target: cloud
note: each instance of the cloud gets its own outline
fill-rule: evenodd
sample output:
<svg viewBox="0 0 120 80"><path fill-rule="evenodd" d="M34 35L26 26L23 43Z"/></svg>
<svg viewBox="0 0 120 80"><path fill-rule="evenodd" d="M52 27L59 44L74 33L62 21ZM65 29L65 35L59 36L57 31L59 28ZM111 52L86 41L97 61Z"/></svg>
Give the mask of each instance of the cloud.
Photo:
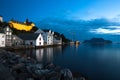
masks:
<svg viewBox="0 0 120 80"><path fill-rule="evenodd" d="M89 20L75 20L59 19L55 19L47 18L49 19L45 19L37 23L40 28L45 29L47 29L45 28L50 29L55 31L59 31L59 32L67 34L68 32L66 31L72 31L86 34L90 32L90 33L97 34L108 34L117 35L119 34L120 36L120 23L116 22L113 22L108 19L104 18L100 18Z"/></svg>
<svg viewBox="0 0 120 80"><path fill-rule="evenodd" d="M109 34L116 35L120 35L120 26L109 26L106 28L102 28L92 29L88 32L99 34Z"/></svg>
<svg viewBox="0 0 120 80"><path fill-rule="evenodd" d="M120 26L108 26L108 28L116 29L120 29Z"/></svg>

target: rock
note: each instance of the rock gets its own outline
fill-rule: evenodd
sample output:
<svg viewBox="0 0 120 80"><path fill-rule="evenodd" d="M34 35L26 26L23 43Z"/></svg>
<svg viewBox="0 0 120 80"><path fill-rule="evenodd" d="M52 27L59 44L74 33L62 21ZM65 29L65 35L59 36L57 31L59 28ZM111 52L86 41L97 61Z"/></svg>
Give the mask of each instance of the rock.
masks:
<svg viewBox="0 0 120 80"><path fill-rule="evenodd" d="M43 67L43 65L41 64L35 64L35 68L38 69L42 69Z"/></svg>
<svg viewBox="0 0 120 80"><path fill-rule="evenodd" d="M61 80L63 79L64 80L73 80L73 77L72 72L68 69L64 69L62 70L61 71Z"/></svg>
<svg viewBox="0 0 120 80"><path fill-rule="evenodd" d="M83 76L81 73L77 72L73 72L73 74L74 80L88 80L87 77Z"/></svg>
<svg viewBox="0 0 120 80"><path fill-rule="evenodd" d="M21 73L17 74L16 78L19 80L20 79L21 80L25 80L29 78L30 76L31 78L31 75L27 73Z"/></svg>
<svg viewBox="0 0 120 80"><path fill-rule="evenodd" d="M12 69L15 70L20 69L24 69L25 67L26 66L22 63L18 63L20 64L16 64L12 66Z"/></svg>
<svg viewBox="0 0 120 80"><path fill-rule="evenodd" d="M49 70L46 69L42 70L36 69L35 72L36 75L42 76L48 74Z"/></svg>
<svg viewBox="0 0 120 80"><path fill-rule="evenodd" d="M28 78L25 80L35 80L32 78Z"/></svg>
<svg viewBox="0 0 120 80"><path fill-rule="evenodd" d="M15 79L10 72L9 69L2 64L0 62L0 80L15 80Z"/></svg>
<svg viewBox="0 0 120 80"><path fill-rule="evenodd" d="M53 71L51 72L46 75L47 79L54 80L60 80L61 75L60 77L61 74L57 72Z"/></svg>
<svg viewBox="0 0 120 80"><path fill-rule="evenodd" d="M81 77L73 78L72 72L68 69L62 69L62 71L60 67L53 64L54 63L49 63L44 66L42 66L44 65L36 61L30 57L26 58L20 57L19 55L15 55L15 53L9 52L4 50L0 50L0 80L85 80L85 78L80 76Z"/></svg>
<svg viewBox="0 0 120 80"><path fill-rule="evenodd" d="M45 65L45 68L50 69L54 69L56 67L53 63L49 63Z"/></svg>

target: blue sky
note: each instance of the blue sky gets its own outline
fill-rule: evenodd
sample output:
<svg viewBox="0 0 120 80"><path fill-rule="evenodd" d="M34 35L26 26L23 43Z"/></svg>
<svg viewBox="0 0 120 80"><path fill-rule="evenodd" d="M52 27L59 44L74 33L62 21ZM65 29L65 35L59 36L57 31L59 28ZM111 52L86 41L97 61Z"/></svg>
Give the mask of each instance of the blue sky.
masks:
<svg viewBox="0 0 120 80"><path fill-rule="evenodd" d="M76 33L77 37L77 39L82 40L80 39L84 40L87 37L93 37L97 36L98 37L102 37L116 39L115 36L118 37L117 35L120 35L120 0L1 0L0 3L0 15L2 15L4 20L5 21L9 21L10 19L14 19L22 22L26 20L27 17L30 21L31 21L38 24L37 25L38 27L43 28L51 29L58 32L63 33L68 37L71 38L70 32L72 32ZM109 36L111 37L108 37Z"/></svg>
<svg viewBox="0 0 120 80"><path fill-rule="evenodd" d="M2 15L6 21L11 19L12 18L23 21L24 20L27 18L35 22L45 18L53 18L68 19L77 20L82 19L86 20L98 18L105 17L103 18L114 19L112 20L116 19L116 17L120 16L120 0L1 0L0 3L0 15Z"/></svg>

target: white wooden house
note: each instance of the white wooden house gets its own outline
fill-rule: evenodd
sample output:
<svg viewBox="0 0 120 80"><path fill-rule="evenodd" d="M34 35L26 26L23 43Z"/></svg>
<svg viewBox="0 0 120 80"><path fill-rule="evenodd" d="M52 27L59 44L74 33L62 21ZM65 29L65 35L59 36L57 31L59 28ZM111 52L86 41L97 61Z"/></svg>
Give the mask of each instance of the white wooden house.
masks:
<svg viewBox="0 0 120 80"><path fill-rule="evenodd" d="M7 26L4 28L4 32L6 35L6 40L5 38L6 44L6 46L12 46L12 31L9 26Z"/></svg>
<svg viewBox="0 0 120 80"><path fill-rule="evenodd" d="M4 33L0 33L0 47L5 47L5 37L6 37Z"/></svg>
<svg viewBox="0 0 120 80"><path fill-rule="evenodd" d="M43 30L39 29L34 33L36 33L40 34L41 33L43 37L44 43L45 46L47 43L47 35Z"/></svg>
<svg viewBox="0 0 120 80"><path fill-rule="evenodd" d="M44 44L47 45L53 45L54 43L53 44L54 40L53 42L54 38L54 32L53 32L50 30L42 31L44 30L39 29L34 33L42 33L44 41Z"/></svg>
<svg viewBox="0 0 120 80"><path fill-rule="evenodd" d="M62 43L62 38L58 36L55 36L53 40L53 43L56 44L57 44L61 45Z"/></svg>
<svg viewBox="0 0 120 80"><path fill-rule="evenodd" d="M39 33L23 33L25 34L20 34L18 35L22 40L23 38L24 44L25 45L38 46L43 46L44 45L44 41L43 37L41 33L37 34Z"/></svg>
<svg viewBox="0 0 120 80"><path fill-rule="evenodd" d="M54 33L54 31L53 33L50 29L48 33L47 31L47 45L53 45L53 41L54 37L53 38Z"/></svg>
<svg viewBox="0 0 120 80"><path fill-rule="evenodd" d="M44 40L44 44L47 45L60 44L62 44L62 40L61 36L55 35L54 32L53 32L50 30L44 30L44 31L40 29L39 29L34 33L42 33Z"/></svg>

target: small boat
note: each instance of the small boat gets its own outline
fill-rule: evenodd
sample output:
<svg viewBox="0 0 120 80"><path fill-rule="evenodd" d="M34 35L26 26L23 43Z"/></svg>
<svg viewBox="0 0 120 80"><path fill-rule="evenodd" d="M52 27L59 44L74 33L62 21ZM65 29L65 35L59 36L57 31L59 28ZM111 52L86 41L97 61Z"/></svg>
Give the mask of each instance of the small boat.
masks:
<svg viewBox="0 0 120 80"><path fill-rule="evenodd" d="M76 41L75 44L80 44L80 42L78 41Z"/></svg>

